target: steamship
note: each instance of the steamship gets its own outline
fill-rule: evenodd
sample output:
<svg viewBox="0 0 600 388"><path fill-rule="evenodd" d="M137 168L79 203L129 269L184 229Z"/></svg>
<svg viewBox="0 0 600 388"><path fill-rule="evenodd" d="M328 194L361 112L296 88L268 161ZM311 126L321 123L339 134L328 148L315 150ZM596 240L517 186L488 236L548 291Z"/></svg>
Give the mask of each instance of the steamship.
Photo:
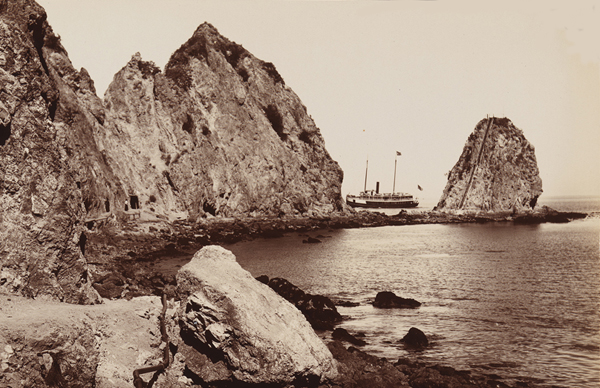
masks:
<svg viewBox="0 0 600 388"><path fill-rule="evenodd" d="M364 190L357 195L348 194L346 197L346 202L349 206L357 208L410 208L419 206L419 201L409 193L395 192L395 187L397 160L397 156L401 156L400 152L396 151L396 156L394 174L394 181L392 193L379 193L379 182L376 182L376 190L366 190L368 170L368 160L367 160L365 176L365 185Z"/></svg>

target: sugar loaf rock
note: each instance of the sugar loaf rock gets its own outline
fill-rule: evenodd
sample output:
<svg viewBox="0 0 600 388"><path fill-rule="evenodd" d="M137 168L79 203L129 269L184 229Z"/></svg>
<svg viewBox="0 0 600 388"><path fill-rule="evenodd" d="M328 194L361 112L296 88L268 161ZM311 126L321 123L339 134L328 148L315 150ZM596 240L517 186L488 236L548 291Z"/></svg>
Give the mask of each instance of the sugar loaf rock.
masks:
<svg viewBox="0 0 600 388"><path fill-rule="evenodd" d="M533 145L524 137L523 132L519 129L507 118L490 117L480 121L466 143L460 158L449 173L446 187L435 209L445 211L487 212L491 213L506 212L520 213L533 210L542 191L542 183L539 173Z"/></svg>

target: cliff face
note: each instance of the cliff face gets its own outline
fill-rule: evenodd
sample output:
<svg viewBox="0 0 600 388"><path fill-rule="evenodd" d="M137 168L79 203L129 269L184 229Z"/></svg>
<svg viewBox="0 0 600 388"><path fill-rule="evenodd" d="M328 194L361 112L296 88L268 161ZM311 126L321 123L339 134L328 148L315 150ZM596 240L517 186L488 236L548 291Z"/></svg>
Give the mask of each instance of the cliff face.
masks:
<svg viewBox="0 0 600 388"><path fill-rule="evenodd" d="M533 209L542 191L542 182L540 178L533 146L526 140L521 130L515 127L509 119L493 117L480 121L466 143L460 158L449 173L447 185L435 209L443 211L454 210L462 210L476 212L505 212L509 211L517 213Z"/></svg>
<svg viewBox="0 0 600 388"><path fill-rule="evenodd" d="M79 73L72 67L64 49L46 21L45 11L33 1L0 1L0 166L0 290L21 292L29 295L46 294L59 299L74 302L88 302L96 300L98 296L91 286L84 256L85 244L84 219L103 210L106 200L120 194L118 187L111 183L110 169L104 162L95 145L91 129L102 117L102 103L94 94L93 85L84 69Z"/></svg>
<svg viewBox="0 0 600 388"><path fill-rule="evenodd" d="M93 302L99 297L92 287L85 256L86 222L93 219L107 219L117 226L124 210L140 208L165 219L183 218L265 216L324 216L348 210L341 196L342 171L325 150L322 136L299 99L286 85L272 64L257 59L240 46L219 35L215 28L207 24L200 26L189 41L173 54L164 74L150 62L145 62L137 55L116 75L103 101L97 97L93 83L85 69L75 71L65 50L47 22L45 11L32 0L0 1L0 200L0 291L47 296L70 302Z"/></svg>
<svg viewBox="0 0 600 388"><path fill-rule="evenodd" d="M240 46L221 36L214 27L205 23L198 28L190 39L173 54L163 73L150 62L145 62L137 55L115 76L106 94L107 124L96 136L101 148L131 196L137 197L140 207L160 214L188 216L192 218L211 216L320 216L347 209L341 197L342 171L327 153L320 133L296 94L288 88L272 64L261 61Z"/></svg>

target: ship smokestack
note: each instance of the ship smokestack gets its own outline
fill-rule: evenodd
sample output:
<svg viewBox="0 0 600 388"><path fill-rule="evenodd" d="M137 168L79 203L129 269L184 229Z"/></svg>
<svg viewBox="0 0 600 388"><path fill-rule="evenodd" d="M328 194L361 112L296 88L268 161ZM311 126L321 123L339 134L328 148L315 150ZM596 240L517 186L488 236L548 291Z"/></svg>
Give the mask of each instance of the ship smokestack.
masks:
<svg viewBox="0 0 600 388"><path fill-rule="evenodd" d="M379 194L379 182L376 182L376 188L375 190L376 194Z"/></svg>

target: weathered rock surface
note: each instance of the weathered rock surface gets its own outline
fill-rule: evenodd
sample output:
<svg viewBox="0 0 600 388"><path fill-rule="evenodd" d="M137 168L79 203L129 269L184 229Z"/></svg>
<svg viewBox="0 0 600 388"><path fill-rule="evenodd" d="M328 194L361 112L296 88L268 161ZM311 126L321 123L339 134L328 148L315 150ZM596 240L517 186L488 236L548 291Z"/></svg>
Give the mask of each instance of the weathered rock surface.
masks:
<svg viewBox="0 0 600 388"><path fill-rule="evenodd" d="M501 212L520 213L533 210L542 191L542 183L539 173L533 145L526 140L521 130L515 127L509 119L492 117L480 121L468 139L459 159L448 175L448 181L443 193L435 209L440 211Z"/></svg>
<svg viewBox="0 0 600 388"><path fill-rule="evenodd" d="M0 1L0 135L0 291L17 292L32 296L46 295L70 302L90 303L98 300L98 295L90 286L90 278L84 257L85 247L84 221L86 216L105 210L105 202L119 193L118 187L112 184L110 170L95 147L91 132L102 114L102 104L93 92L93 84L83 69L80 73L73 69L59 40L47 23L45 11L32 0Z"/></svg>
<svg viewBox="0 0 600 388"><path fill-rule="evenodd" d="M212 25L205 23L198 27L193 36L172 55L163 74L152 62L144 62L138 54L116 75L105 95L107 117L104 129L95 133L99 145L130 195L136 197L140 207L165 215L180 213L196 218L207 216L265 216L319 216L347 210L341 196L342 171L326 152L320 132L295 93L287 87L273 65L256 58L241 46L221 36Z"/></svg>
<svg viewBox="0 0 600 388"><path fill-rule="evenodd" d="M43 302L12 295L0 294L0 387L71 387L128 388L133 386L133 370L143 366L155 365L162 358L159 346L161 342L158 319L162 307L159 297L144 297L131 300L107 301L102 305L84 306L49 301Z"/></svg>
<svg viewBox="0 0 600 388"><path fill-rule="evenodd" d="M218 246L209 246L198 251L191 261L179 270L177 281L180 294L184 296L180 313L182 338L197 349L201 349L214 362L223 362L232 373L235 380L246 383L261 384L317 383L337 376L337 365L328 349L316 335L305 318L295 307L278 295L269 287L256 280L237 263L232 253ZM220 379L221 372L215 372L214 376ZM198 376L205 381L206 376Z"/></svg>
<svg viewBox="0 0 600 388"><path fill-rule="evenodd" d="M413 299L400 297L389 291L385 291L381 292L378 292L372 306L379 308L416 308L422 305L421 303Z"/></svg>

